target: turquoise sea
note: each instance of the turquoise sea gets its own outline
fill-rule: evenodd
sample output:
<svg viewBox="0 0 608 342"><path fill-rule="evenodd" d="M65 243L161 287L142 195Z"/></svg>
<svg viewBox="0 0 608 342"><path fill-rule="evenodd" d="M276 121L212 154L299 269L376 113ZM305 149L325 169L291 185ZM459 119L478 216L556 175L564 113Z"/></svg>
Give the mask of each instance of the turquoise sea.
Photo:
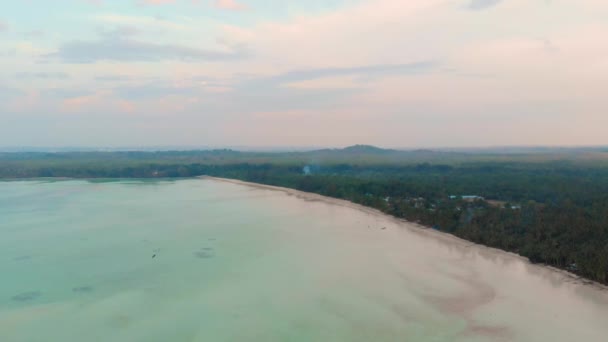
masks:
<svg viewBox="0 0 608 342"><path fill-rule="evenodd" d="M174 181L53 181L41 180L0 182L0 341L464 341L606 341L608 337L608 290L585 284L556 271L532 265L519 257L479 246L371 212L301 195L207 179Z"/></svg>

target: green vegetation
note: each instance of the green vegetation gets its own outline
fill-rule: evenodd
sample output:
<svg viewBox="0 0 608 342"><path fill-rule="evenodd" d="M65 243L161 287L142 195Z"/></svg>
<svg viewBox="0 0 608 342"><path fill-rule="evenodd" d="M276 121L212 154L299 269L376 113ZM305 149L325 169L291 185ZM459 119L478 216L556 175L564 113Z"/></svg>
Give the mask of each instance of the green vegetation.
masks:
<svg viewBox="0 0 608 342"><path fill-rule="evenodd" d="M204 175L223 177L292 188L348 200L479 243L517 253L536 263L543 263L567 270L608 285L608 153L599 149L573 150L549 150L532 153L519 152L514 154L384 150L368 146L355 146L342 150L325 150L291 153L247 153L228 150L177 152L106 152L40 153L0 153L0 178L72 177L81 178L145 178L190 177ZM482 198L461 198L465 194Z"/></svg>

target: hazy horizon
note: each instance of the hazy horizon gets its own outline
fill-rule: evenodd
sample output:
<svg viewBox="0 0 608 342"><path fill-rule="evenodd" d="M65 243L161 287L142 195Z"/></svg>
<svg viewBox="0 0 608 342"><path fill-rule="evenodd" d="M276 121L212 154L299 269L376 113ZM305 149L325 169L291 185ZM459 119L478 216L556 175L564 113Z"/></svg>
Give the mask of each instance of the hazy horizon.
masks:
<svg viewBox="0 0 608 342"><path fill-rule="evenodd" d="M359 143L394 148L451 148L546 146L607 146L608 102L604 89L608 81L608 44L601 43L608 34L608 2L597 0L566 1L486 0L325 0L268 2L263 0L64 0L50 1L34 0L4 3L0 19L0 146L89 146L113 148L124 146L166 146L343 147Z"/></svg>
<svg viewBox="0 0 608 342"><path fill-rule="evenodd" d="M305 152L329 149L333 149L338 150L356 146L369 146L386 150L405 151L421 151L425 150L441 152L484 152L493 153L497 152L508 153L535 153L565 151L585 151L602 150L608 148L606 145L572 145L568 146L530 145L480 146L415 146L408 147L390 146L384 146L361 144L351 144L353 145L335 146L283 146L279 145L275 146L239 146L235 145L217 146L138 146L0 146L0 153L57 152L113 152L136 151L148 152L169 151L194 151L231 150L243 152Z"/></svg>

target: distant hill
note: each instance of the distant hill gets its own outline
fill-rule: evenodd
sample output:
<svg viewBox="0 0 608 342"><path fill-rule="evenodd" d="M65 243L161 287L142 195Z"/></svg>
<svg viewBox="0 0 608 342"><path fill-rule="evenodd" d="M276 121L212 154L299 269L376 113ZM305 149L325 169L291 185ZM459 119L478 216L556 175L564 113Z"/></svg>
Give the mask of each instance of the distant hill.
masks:
<svg viewBox="0 0 608 342"><path fill-rule="evenodd" d="M355 145L344 148L340 151L348 153L369 154L383 154L387 153L396 152L395 150L387 149L385 149L370 145Z"/></svg>
<svg viewBox="0 0 608 342"><path fill-rule="evenodd" d="M410 150L387 149L371 145L358 144L340 149L323 149L314 151L299 153L292 153L289 157L301 160L308 163L320 165L323 164L346 164L348 163L361 165L400 164L425 163L447 163L451 160L464 157L464 154L452 152L442 152L424 149Z"/></svg>

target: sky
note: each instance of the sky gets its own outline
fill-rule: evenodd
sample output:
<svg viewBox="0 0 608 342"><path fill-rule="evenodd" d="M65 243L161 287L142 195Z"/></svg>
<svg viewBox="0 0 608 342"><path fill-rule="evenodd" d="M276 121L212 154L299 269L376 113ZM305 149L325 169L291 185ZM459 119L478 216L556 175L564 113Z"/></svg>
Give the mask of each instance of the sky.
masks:
<svg viewBox="0 0 608 342"><path fill-rule="evenodd" d="M101 0L0 0L0 146L107 146L335 146L370 144L388 147L461 147L529 145L608 145L608 0Z"/></svg>

